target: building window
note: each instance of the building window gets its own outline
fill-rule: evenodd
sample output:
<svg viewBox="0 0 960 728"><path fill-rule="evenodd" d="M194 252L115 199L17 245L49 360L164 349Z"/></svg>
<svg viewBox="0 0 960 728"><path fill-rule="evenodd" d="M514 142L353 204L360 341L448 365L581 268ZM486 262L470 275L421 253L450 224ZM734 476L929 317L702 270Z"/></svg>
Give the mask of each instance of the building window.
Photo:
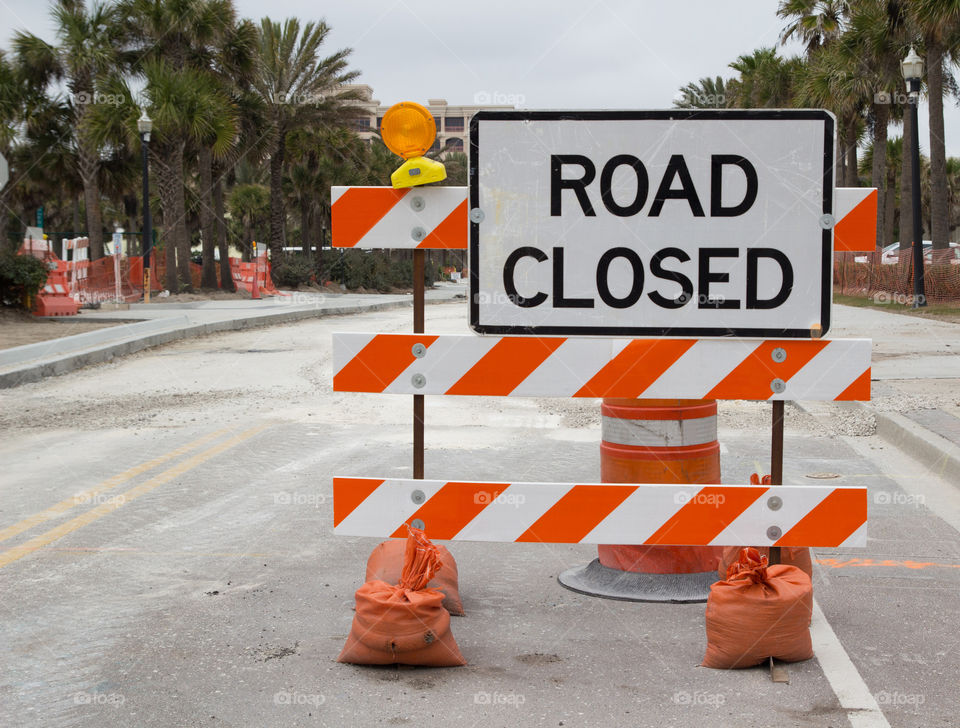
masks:
<svg viewBox="0 0 960 728"><path fill-rule="evenodd" d="M445 130L448 132L464 132L464 117L449 117L445 117Z"/></svg>
<svg viewBox="0 0 960 728"><path fill-rule="evenodd" d="M451 151L457 151L462 152L464 148L464 143L462 138L455 137L451 137L446 140L445 146L446 150Z"/></svg>
<svg viewBox="0 0 960 728"><path fill-rule="evenodd" d="M382 116L378 116L376 122L376 127L378 130L382 128L382 122L383 118Z"/></svg>
<svg viewBox="0 0 960 728"><path fill-rule="evenodd" d="M435 138L433 144L430 149L429 151L432 152L438 152L440 149L440 144L439 139Z"/></svg>
<svg viewBox="0 0 960 728"><path fill-rule="evenodd" d="M435 122L437 132L441 132L441 121L440 117L436 116L433 117Z"/></svg>
<svg viewBox="0 0 960 728"><path fill-rule="evenodd" d="M370 117L362 117L349 120L349 124L351 129L358 132L366 131L370 130Z"/></svg>

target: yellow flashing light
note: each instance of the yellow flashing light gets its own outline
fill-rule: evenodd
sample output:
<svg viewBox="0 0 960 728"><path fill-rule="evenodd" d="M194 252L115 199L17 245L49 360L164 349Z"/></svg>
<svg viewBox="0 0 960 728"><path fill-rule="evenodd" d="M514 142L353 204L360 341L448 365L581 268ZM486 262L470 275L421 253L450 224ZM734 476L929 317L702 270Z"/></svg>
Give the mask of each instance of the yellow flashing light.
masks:
<svg viewBox="0 0 960 728"><path fill-rule="evenodd" d="M391 180L393 188L405 188L440 181L446 178L446 172L443 164L423 156L432 145L436 137L436 128L434 120L429 111L421 105L411 102L401 102L389 108L382 118L380 130L383 141L391 151L406 160L391 176Z"/></svg>

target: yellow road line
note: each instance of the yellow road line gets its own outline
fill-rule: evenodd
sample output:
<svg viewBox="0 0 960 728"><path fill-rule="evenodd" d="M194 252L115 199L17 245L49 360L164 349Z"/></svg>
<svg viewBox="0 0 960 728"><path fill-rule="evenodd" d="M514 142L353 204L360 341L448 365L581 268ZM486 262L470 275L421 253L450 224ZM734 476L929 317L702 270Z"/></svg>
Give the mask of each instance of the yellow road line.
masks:
<svg viewBox="0 0 960 728"><path fill-rule="evenodd" d="M15 524L0 530L0 543L51 519L77 505L89 505L98 494L108 491L168 461L193 450L228 432L230 428L225 428L204 436L172 451L129 469L112 477L92 488L62 501Z"/></svg>
<svg viewBox="0 0 960 728"><path fill-rule="evenodd" d="M64 523L17 546L0 553L0 568L22 558L115 510L161 485L194 468L213 457L235 446L266 428L269 424L263 424L247 430L183 461L124 493Z"/></svg>

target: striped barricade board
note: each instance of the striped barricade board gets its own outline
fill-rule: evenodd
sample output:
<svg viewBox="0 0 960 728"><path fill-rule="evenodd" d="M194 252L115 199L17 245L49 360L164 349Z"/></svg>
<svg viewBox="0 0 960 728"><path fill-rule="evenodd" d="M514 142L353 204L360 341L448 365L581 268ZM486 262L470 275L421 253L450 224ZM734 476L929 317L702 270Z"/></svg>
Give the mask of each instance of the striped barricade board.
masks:
<svg viewBox="0 0 960 728"><path fill-rule="evenodd" d="M871 343L869 339L754 340L748 339L627 339L358 333L333 333L334 391L398 394L585 397L840 401L870 399Z"/></svg>
<svg viewBox="0 0 960 728"><path fill-rule="evenodd" d="M862 547L866 545L867 488L818 485L789 486L666 484L605 484L473 482L335 477L333 483L335 535L382 537L405 537L407 523L425 529L432 539L508 542L669 545Z"/></svg>
<svg viewBox="0 0 960 728"><path fill-rule="evenodd" d="M466 187L418 187L402 189L387 187L331 187L331 205L332 247L384 248L466 249L468 228L467 191Z"/></svg>
<svg viewBox="0 0 960 728"><path fill-rule="evenodd" d="M464 187L422 187L395 189L390 187L334 186L331 190L332 247L466 249L468 245L468 189ZM873 251L876 245L877 188L836 188L836 224L834 230L834 251Z"/></svg>

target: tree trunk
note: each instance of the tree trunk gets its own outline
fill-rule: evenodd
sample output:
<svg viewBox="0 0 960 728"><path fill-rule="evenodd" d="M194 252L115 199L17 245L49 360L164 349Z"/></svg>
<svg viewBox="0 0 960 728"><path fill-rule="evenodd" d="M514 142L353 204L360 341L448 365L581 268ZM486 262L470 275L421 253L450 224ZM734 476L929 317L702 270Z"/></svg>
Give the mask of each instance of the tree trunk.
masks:
<svg viewBox="0 0 960 728"><path fill-rule="evenodd" d="M281 132L277 143L270 160L270 197L269 201L270 215L269 248L273 264L277 265L282 255L282 249L284 242L284 225L285 213L282 183L283 179L283 168L285 152L285 135Z"/></svg>
<svg viewBox="0 0 960 728"><path fill-rule="evenodd" d="M214 217L214 225L216 244L219 252L220 282L221 290L232 292L236 290L230 266L224 205L224 199L222 171L216 164L212 171L215 178L212 194Z"/></svg>
<svg viewBox="0 0 960 728"><path fill-rule="evenodd" d="M213 189L212 152L208 147L202 146L199 151L199 177L200 187L199 194L200 200L199 211L200 225L202 233L202 261L201 288L210 289L217 289L217 277L214 256L214 251L216 244L216 233L214 228Z"/></svg>
<svg viewBox="0 0 960 728"><path fill-rule="evenodd" d="M76 108L76 132L78 172L83 186L87 235L89 239L89 254L91 259L103 258L103 236L98 179L100 166L99 150L85 131L87 114L87 105L79 104Z"/></svg>
<svg viewBox="0 0 960 728"><path fill-rule="evenodd" d="M72 227L71 238L75 238L77 237L82 226L80 212L80 197L76 196L73 200L72 207Z"/></svg>
<svg viewBox="0 0 960 728"><path fill-rule="evenodd" d="M847 148L846 171L846 187L859 187L859 172L857 158L857 144L854 126L855 122L853 122L848 137L849 143Z"/></svg>
<svg viewBox="0 0 960 728"><path fill-rule="evenodd" d="M896 190L895 181L888 185L886 192L885 209L885 216L882 227L883 235L881 243L883 247L893 243L897 209L896 200Z"/></svg>
<svg viewBox="0 0 960 728"><path fill-rule="evenodd" d="M190 240L186 223L186 216L183 160L184 156L185 142L178 142L173 147L171 157L171 167L174 172L177 183L175 187L173 200L175 207L175 214L172 226L175 232L175 243L177 251L177 262L178 276L180 280L180 292L189 292L193 290L190 263Z"/></svg>
<svg viewBox="0 0 960 728"><path fill-rule="evenodd" d="M177 272L177 253L175 241L176 235L173 224L176 218L176 204L174 200L178 182L182 188L182 182L176 176L171 167L169 151L166 147L160 148L159 143L150 146L150 166L157 171L156 175L163 217L163 223L160 241L162 241L165 261L165 277L164 284L169 293L177 293L179 289L179 282Z"/></svg>
<svg viewBox="0 0 960 728"><path fill-rule="evenodd" d="M900 263L905 260L904 255L912 241L912 181L911 157L913 153L912 146L912 115L911 110L908 106L904 112L901 174L900 179L900 214L899 225Z"/></svg>
<svg viewBox="0 0 960 728"><path fill-rule="evenodd" d="M949 240L949 217L948 190L944 134L943 97L943 53L941 45L932 39L928 39L927 44L928 96L929 110L931 203L930 203L931 237L934 250L948 249Z"/></svg>
<svg viewBox="0 0 960 728"><path fill-rule="evenodd" d="M890 109L888 104L878 103L873 104L874 115L871 181L873 186L877 188L877 208L876 243L878 250L884 246L883 239L885 216L887 181L887 139L889 116Z"/></svg>
<svg viewBox="0 0 960 728"><path fill-rule="evenodd" d="M5 186L0 192L0 251L6 252L11 246L8 236L9 206L9 193L12 188L11 186ZM18 246L16 246L9 252L15 252Z"/></svg>
<svg viewBox="0 0 960 728"><path fill-rule="evenodd" d="M838 134L837 143L837 147L835 151L835 165L836 169L835 178L835 186L845 186L846 176L845 168L846 154L846 127L842 120L838 120L837 129Z"/></svg>
<svg viewBox="0 0 960 728"><path fill-rule="evenodd" d="M300 211L301 223L301 245L303 253L308 256L311 254L310 245L311 236L310 233L310 207L309 200L301 199L301 207Z"/></svg>

